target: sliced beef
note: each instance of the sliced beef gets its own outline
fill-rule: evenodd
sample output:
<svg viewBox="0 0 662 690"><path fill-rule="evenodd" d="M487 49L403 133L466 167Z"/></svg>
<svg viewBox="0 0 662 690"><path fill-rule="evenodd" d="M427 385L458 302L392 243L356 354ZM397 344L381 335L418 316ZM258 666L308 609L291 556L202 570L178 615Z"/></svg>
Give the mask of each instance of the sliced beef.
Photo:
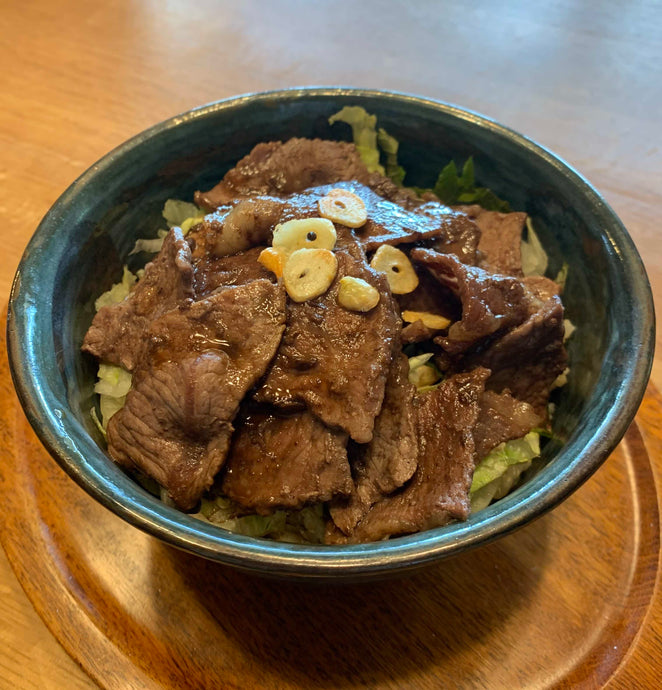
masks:
<svg viewBox="0 0 662 690"><path fill-rule="evenodd" d="M453 217L449 217L449 208L437 202L429 202L418 208L418 212L426 215L434 222L442 222L445 230L443 234L431 241L426 242L426 246L441 253L453 254L463 263L469 265L476 265L479 261L479 242L482 234L476 223L465 214L453 211Z"/></svg>
<svg viewBox="0 0 662 690"><path fill-rule="evenodd" d="M180 229L175 227L169 232L157 257L146 265L144 275L126 299L115 305L102 307L96 314L83 342L82 349L103 361L121 366L130 371L134 369L144 347L143 333L153 319L172 309L184 300L193 297L193 271L189 246L185 240Z"/></svg>
<svg viewBox="0 0 662 690"><path fill-rule="evenodd" d="M411 478L416 469L418 448L414 415L413 400L416 389L408 380L409 367L407 358L401 354L394 359L387 382L383 406L376 420L373 438L369 444L355 444L353 463L355 479L352 493L349 499L334 501L330 509L333 522L348 535L376 501L394 491Z"/></svg>
<svg viewBox="0 0 662 690"><path fill-rule="evenodd" d="M560 298L561 292L560 286L552 280L543 276L527 276L522 278L522 282L531 293L541 302L546 302L552 299Z"/></svg>
<svg viewBox="0 0 662 690"><path fill-rule="evenodd" d="M501 337L484 350L468 357L464 363L465 367L484 366L493 370L489 383L489 388L498 392L509 390L514 397L530 404L540 416L546 417L546 410L550 392L556 379L567 367L567 353L563 344L564 330L562 303L558 297L553 297L547 301L524 322Z"/></svg>
<svg viewBox="0 0 662 690"><path fill-rule="evenodd" d="M450 326L447 336L435 338L435 342L441 346L448 355L453 356L461 354L487 337L518 325L530 315L532 295L519 280L511 277L488 273L481 268L463 265L454 256L423 249L413 249L410 257L421 265L425 266L440 283L454 292L462 303L462 318Z"/></svg>
<svg viewBox="0 0 662 690"><path fill-rule="evenodd" d="M409 244L425 240L433 240L440 247L439 251L457 252L463 261L475 255L479 232L477 226L464 214L453 210L437 202L430 202L408 209L399 204L381 197L366 186L352 181L317 187L297 196L302 200L311 195L315 200L334 188L347 189L361 198L365 203L367 214L367 222L361 227L354 230L354 234L367 252L375 251L382 244L396 245Z"/></svg>
<svg viewBox="0 0 662 690"><path fill-rule="evenodd" d="M443 381L436 390L416 395L414 402L418 443L418 466L410 482L402 489L376 502L350 534L343 536L333 529L327 530L327 541L338 543L373 541L396 535L410 533L444 525L454 519L466 520L470 511L469 492L476 460L473 431L479 416L481 399L489 370L477 369L469 373L458 374Z"/></svg>
<svg viewBox="0 0 662 690"><path fill-rule="evenodd" d="M148 346L136 368L125 406L111 418L108 427L108 446L111 456L119 463L130 468L136 468L158 481L177 505L184 510L193 508L224 462L232 434L232 421L245 394L263 374L277 349L285 324L285 298L283 289L265 280L257 280L242 286L226 287L206 299L192 303L188 302L154 320L147 330Z"/></svg>
<svg viewBox="0 0 662 690"><path fill-rule="evenodd" d="M434 242L434 246L438 251L456 254L463 262L476 263L476 249L480 232L475 224L466 215L435 202L423 203L409 210L394 202L384 199L360 182L342 180L331 184L316 186L284 198L257 195L240 201L233 206L226 205L209 214L189 235L194 259L208 252L215 256L226 256L259 244L269 243L275 224L294 218L304 218L319 215L318 201L333 188L348 189L365 202L368 220L362 227L353 231L367 252L375 250L382 244L401 245L426 240Z"/></svg>
<svg viewBox="0 0 662 690"><path fill-rule="evenodd" d="M268 196L259 196L240 200L235 205L224 206L209 214L190 232L187 238L191 246L193 259L198 261L206 257L213 258L229 256L258 245L265 245L270 242L274 225L280 221L287 206L287 201Z"/></svg>
<svg viewBox="0 0 662 690"><path fill-rule="evenodd" d="M438 198L433 192L424 192L421 196L413 189L396 185L391 179L378 173L371 173L367 185L377 194L381 197L397 204L408 210L415 210L419 207L427 202L432 201L440 203Z"/></svg>
<svg viewBox="0 0 662 690"><path fill-rule="evenodd" d="M486 210L477 205L457 207L476 223L481 232L478 248L483 256L480 266L487 270L513 276L522 276L521 249L522 235L527 215L521 212L504 213Z"/></svg>
<svg viewBox="0 0 662 690"><path fill-rule="evenodd" d="M308 188L344 180L355 180L362 183L368 182L369 174L354 145L344 142L294 138L284 143L280 142L260 143L232 169L226 174L221 182L208 192L195 192L195 202L209 211L233 201L238 197L260 194L273 195L284 195L302 191Z"/></svg>
<svg viewBox="0 0 662 690"><path fill-rule="evenodd" d="M206 255L194 263L195 274L194 281L195 294L198 299L207 296L220 287L230 285L241 285L259 279L275 280L274 274L263 266L257 259L264 247L254 247L254 248L229 256L217 258Z"/></svg>
<svg viewBox="0 0 662 690"><path fill-rule="evenodd" d="M537 414L531 405L515 398L506 392L500 394L493 391L486 390L482 398L479 417L474 432L474 438L477 460L481 460L493 449L502 443L511 440L521 438L534 428L543 422L543 418Z"/></svg>
<svg viewBox="0 0 662 690"><path fill-rule="evenodd" d="M268 514L279 508L298 509L311 502L327 501L340 494L348 494L352 488L351 473L346 451L347 433L330 429L308 411L283 416L267 411L251 411L242 421L234 435L222 484L222 492L245 508L261 514Z"/></svg>
<svg viewBox="0 0 662 690"><path fill-rule="evenodd" d="M366 264L362 251L350 233L340 228L337 245L338 273L329 290L319 297L302 303L287 302L287 325L278 353L262 386L255 394L256 400L283 407L302 402L328 425L341 427L357 442L371 441L375 417L381 409L386 380L395 347L399 344L399 332L401 323L384 276L375 272ZM340 278L351 275L365 280L379 290L381 295L378 305L367 313L351 311L340 306L337 301Z"/></svg>
<svg viewBox="0 0 662 690"><path fill-rule="evenodd" d="M423 321L420 319L411 323L407 323L403 328L401 332L401 340L403 345L423 342L431 339L440 331L429 328L425 325Z"/></svg>

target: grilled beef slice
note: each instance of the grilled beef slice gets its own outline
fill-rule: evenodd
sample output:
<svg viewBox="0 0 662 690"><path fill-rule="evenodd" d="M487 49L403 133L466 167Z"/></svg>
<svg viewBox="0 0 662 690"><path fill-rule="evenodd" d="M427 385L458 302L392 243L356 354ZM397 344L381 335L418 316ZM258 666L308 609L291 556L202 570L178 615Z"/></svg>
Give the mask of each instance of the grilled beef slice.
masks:
<svg viewBox="0 0 662 690"><path fill-rule="evenodd" d="M483 366L492 369L492 375L488 383L489 388L498 392L509 390L516 399L529 403L540 417L546 418L547 404L551 390L558 376L563 373L567 365L567 354L563 342L564 335L563 308L560 300L556 295L542 304L525 322L514 328L492 343L485 350L467 357L464 363L464 367Z"/></svg>
<svg viewBox="0 0 662 690"><path fill-rule="evenodd" d="M515 398L531 404L539 416L546 417L545 408L552 386L567 364L567 355L563 343L564 330L562 305L558 293L560 288L552 281L543 277L529 277L521 279L487 272L481 268L464 266L452 256L439 254L428 250L416 249L411 252L412 259L427 267L440 282L456 292L462 304L462 319L451 325L446 336L435 336L434 343L440 346L449 360L439 363L442 369L466 371L478 366L485 367L493 371L487 387L498 392L509 390Z"/></svg>
<svg viewBox="0 0 662 690"><path fill-rule="evenodd" d="M233 420L243 397L264 372L276 352L285 324L285 295L281 288L265 280L256 280L243 286L225 287L206 299L193 303L187 302L154 320L147 330L147 347L134 373L132 385L123 408L111 418L108 427L108 446L111 456L121 465L138 469L157 480L179 507L186 510L193 508L224 462L230 442Z"/></svg>
<svg viewBox="0 0 662 690"><path fill-rule="evenodd" d="M477 369L468 373L455 375L443 381L436 390L416 395L414 402L418 448L418 465L413 477L402 489L376 502L349 535L344 535L332 526L327 530L327 541L331 543L351 543L378 540L394 535L410 533L444 525L454 519L466 520L470 511L469 492L476 460L473 430L479 417L482 394L489 370Z"/></svg>
<svg viewBox="0 0 662 690"><path fill-rule="evenodd" d="M327 425L341 427L357 442L371 441L374 419L381 409L386 380L395 347L399 344L400 321L385 278L371 269L366 263L361 249L348 231L339 229L337 249L338 273L329 290L318 298L299 303L287 300L287 326L277 354L265 380L254 396L257 401L285 407L303 403ZM354 276L365 280L379 290L381 295L378 305L367 313L351 311L340 306L337 300L340 279L345 276Z"/></svg>
<svg viewBox="0 0 662 690"><path fill-rule="evenodd" d="M518 325L524 321L530 313L532 295L519 280L512 277L488 273L481 268L468 266L461 263L453 256L424 249L415 249L410 252L412 260L426 267L439 282L454 292L462 303L462 318L450 326L447 336L435 338L435 342L441 346L449 356L458 356L487 337Z"/></svg>
<svg viewBox="0 0 662 690"><path fill-rule="evenodd" d="M474 431L474 438L477 461L481 460L493 449L502 443L511 440L521 438L534 428L543 422L543 418L537 414L531 405L515 398L506 392L500 394L486 389L481 401L480 413Z"/></svg>
<svg viewBox="0 0 662 690"><path fill-rule="evenodd" d="M520 212L504 213L486 210L477 205L454 207L458 210L463 212L476 223L481 232L478 248L482 255L481 267L489 271L518 277L522 276L521 250L522 234L526 220L526 213Z"/></svg>
<svg viewBox="0 0 662 690"><path fill-rule="evenodd" d="M334 187L347 189L360 197L365 202L368 220L362 227L354 230L354 234L367 252L373 251L383 244L387 244L395 246L428 240L433 240L440 251L446 251L457 254L462 261L475 263L475 252L478 241L479 231L476 225L464 214L453 210L437 202L429 202L409 210L396 203L382 198L367 187L353 182L343 182L314 189L307 192L321 197Z"/></svg>
<svg viewBox="0 0 662 690"><path fill-rule="evenodd" d="M245 508L261 514L268 514L279 508L298 509L311 502L325 502L340 494L348 494L352 487L351 473L346 451L347 433L330 429L308 411L282 416L271 411L254 411L249 412L237 425L226 464L222 485L222 492Z"/></svg>
<svg viewBox="0 0 662 690"><path fill-rule="evenodd" d="M380 197L368 187L355 181L342 182L314 187L281 199L271 196L256 196L241 200L233 207L224 205L209 215L189 234L194 260L208 252L213 256L224 256L244 250L253 245L269 243L274 225L291 219L319 216L318 201L332 189L345 189L354 193L364 201L368 219L362 227L354 230L354 234L367 252L373 251L383 244L398 245L427 240L433 241L438 251L456 254L465 263L476 264L476 250L480 233L478 227L464 214L430 201L409 211L398 204Z"/></svg>
<svg viewBox="0 0 662 690"><path fill-rule="evenodd" d="M193 272L190 249L179 228L175 227L170 230L157 257L146 265L144 275L126 299L119 304L102 307L96 314L83 342L82 349L103 361L121 366L130 371L134 369L144 347L143 333L153 319L172 309L184 300L193 297Z"/></svg>
<svg viewBox="0 0 662 690"><path fill-rule="evenodd" d="M233 285L241 285L259 279L275 280L274 274L258 262L258 258L264 247L254 247L245 251L240 252L234 255L217 258L207 256L194 262L194 286L196 298L199 299L207 296L222 286Z"/></svg>
<svg viewBox="0 0 662 690"><path fill-rule="evenodd" d="M226 174L221 182L207 192L195 192L195 202L210 211L224 204L230 203L238 197L260 194L275 195L284 195L302 191L308 188L344 180L355 180L362 183L368 182L369 174L354 145L349 143L316 139L306 139L294 138L284 143L280 142L260 143L232 169Z"/></svg>
<svg viewBox="0 0 662 690"><path fill-rule="evenodd" d="M201 222L193 228L187 237L192 250L192 259L196 262L230 256L258 245L265 245L270 242L273 228L281 219L287 206L286 200L265 196L257 196L236 201L236 203L224 206L205 216Z"/></svg>
<svg viewBox="0 0 662 690"><path fill-rule="evenodd" d="M398 204L408 210L415 210L429 201L440 203L439 198L432 191L424 192L420 195L412 188L398 186L389 178L376 172L370 174L367 184L376 194L383 198Z"/></svg>
<svg viewBox="0 0 662 690"><path fill-rule="evenodd" d="M387 382L383 406L375 424L373 439L369 444L351 444L354 454L352 465L354 469L354 482L352 494L347 500L337 500L332 503L330 510L333 521L344 533L349 534L376 501L400 487L411 478L416 469L418 448L413 403L415 388L408 380L409 367L407 357L401 354L394 358Z"/></svg>

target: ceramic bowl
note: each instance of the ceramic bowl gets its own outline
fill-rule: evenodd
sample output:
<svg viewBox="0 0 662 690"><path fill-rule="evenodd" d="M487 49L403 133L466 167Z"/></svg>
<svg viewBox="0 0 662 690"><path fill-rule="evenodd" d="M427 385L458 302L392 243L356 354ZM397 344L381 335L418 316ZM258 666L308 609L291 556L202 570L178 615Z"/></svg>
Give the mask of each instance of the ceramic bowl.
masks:
<svg viewBox="0 0 662 690"><path fill-rule="evenodd" d="M26 249L13 286L8 317L8 350L16 389L32 426L53 457L87 492L126 521L176 547L241 569L278 576L325 580L361 579L410 570L493 540L523 526L560 503L598 468L622 437L637 411L650 373L654 339L654 315L650 288L642 263L623 225L594 188L576 171L543 147L492 120L451 105L399 93L336 88L305 88L241 96L201 107L156 125L112 151L76 180L47 213ZM513 493L463 522L381 542L340 547L290 545L235 535L175 510L145 491L109 459L89 413L94 403L95 362L80 353L81 340L92 319L94 299L118 279L136 238L151 235L161 223L160 212L166 198L191 199L194 190L209 188L258 142L299 136L337 138L326 118L350 103L377 115L379 123L401 142L400 159L411 185L430 186L448 160L462 161L473 154L479 182L531 216L550 257L550 276L567 260L570 267L564 297L567 316L578 328L568 344L571 368L568 383L558 396L553 432L565 442L546 446L542 469Z"/></svg>

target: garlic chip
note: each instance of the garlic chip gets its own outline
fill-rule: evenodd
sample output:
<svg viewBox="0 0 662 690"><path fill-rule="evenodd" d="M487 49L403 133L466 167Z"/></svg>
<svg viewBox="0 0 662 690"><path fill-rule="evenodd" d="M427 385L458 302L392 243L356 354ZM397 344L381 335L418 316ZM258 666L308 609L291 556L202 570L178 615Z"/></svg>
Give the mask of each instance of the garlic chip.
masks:
<svg viewBox="0 0 662 690"><path fill-rule="evenodd" d="M405 253L395 247L388 245L381 245L375 253L369 265L375 270L385 274L389 283L392 293L397 294L406 294L413 291L419 285L419 279L409 259Z"/></svg>
<svg viewBox="0 0 662 690"><path fill-rule="evenodd" d="M293 252L286 261L283 272L283 279L286 290L291 299L297 302L303 302L318 296L326 292L335 278L338 266L336 256L327 249L311 249L303 248Z"/></svg>
<svg viewBox="0 0 662 690"><path fill-rule="evenodd" d="M331 221L336 222L350 228L358 228L364 225L367 220L367 213L365 204L360 197L348 190L338 188L334 188L319 200L318 204L321 216Z"/></svg>

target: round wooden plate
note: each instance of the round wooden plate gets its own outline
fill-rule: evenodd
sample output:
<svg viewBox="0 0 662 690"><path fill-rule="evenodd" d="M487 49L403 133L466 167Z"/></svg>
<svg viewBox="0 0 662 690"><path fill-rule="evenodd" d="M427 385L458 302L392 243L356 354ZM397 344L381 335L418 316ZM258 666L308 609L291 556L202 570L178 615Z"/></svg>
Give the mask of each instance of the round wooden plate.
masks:
<svg viewBox="0 0 662 690"><path fill-rule="evenodd" d="M61 644L103 688L448 688L597 687L655 687L659 678L662 598L656 588L660 551L660 517L655 477L662 450L659 422L662 400L650 389L635 422L616 451L593 478L553 512L506 538L410 576L384 582L337 586L304 585L262 579L177 551L125 523L86 495L44 451L22 414L5 363L0 369L0 421L3 443L0 468L1 538L9 559L34 606Z"/></svg>

